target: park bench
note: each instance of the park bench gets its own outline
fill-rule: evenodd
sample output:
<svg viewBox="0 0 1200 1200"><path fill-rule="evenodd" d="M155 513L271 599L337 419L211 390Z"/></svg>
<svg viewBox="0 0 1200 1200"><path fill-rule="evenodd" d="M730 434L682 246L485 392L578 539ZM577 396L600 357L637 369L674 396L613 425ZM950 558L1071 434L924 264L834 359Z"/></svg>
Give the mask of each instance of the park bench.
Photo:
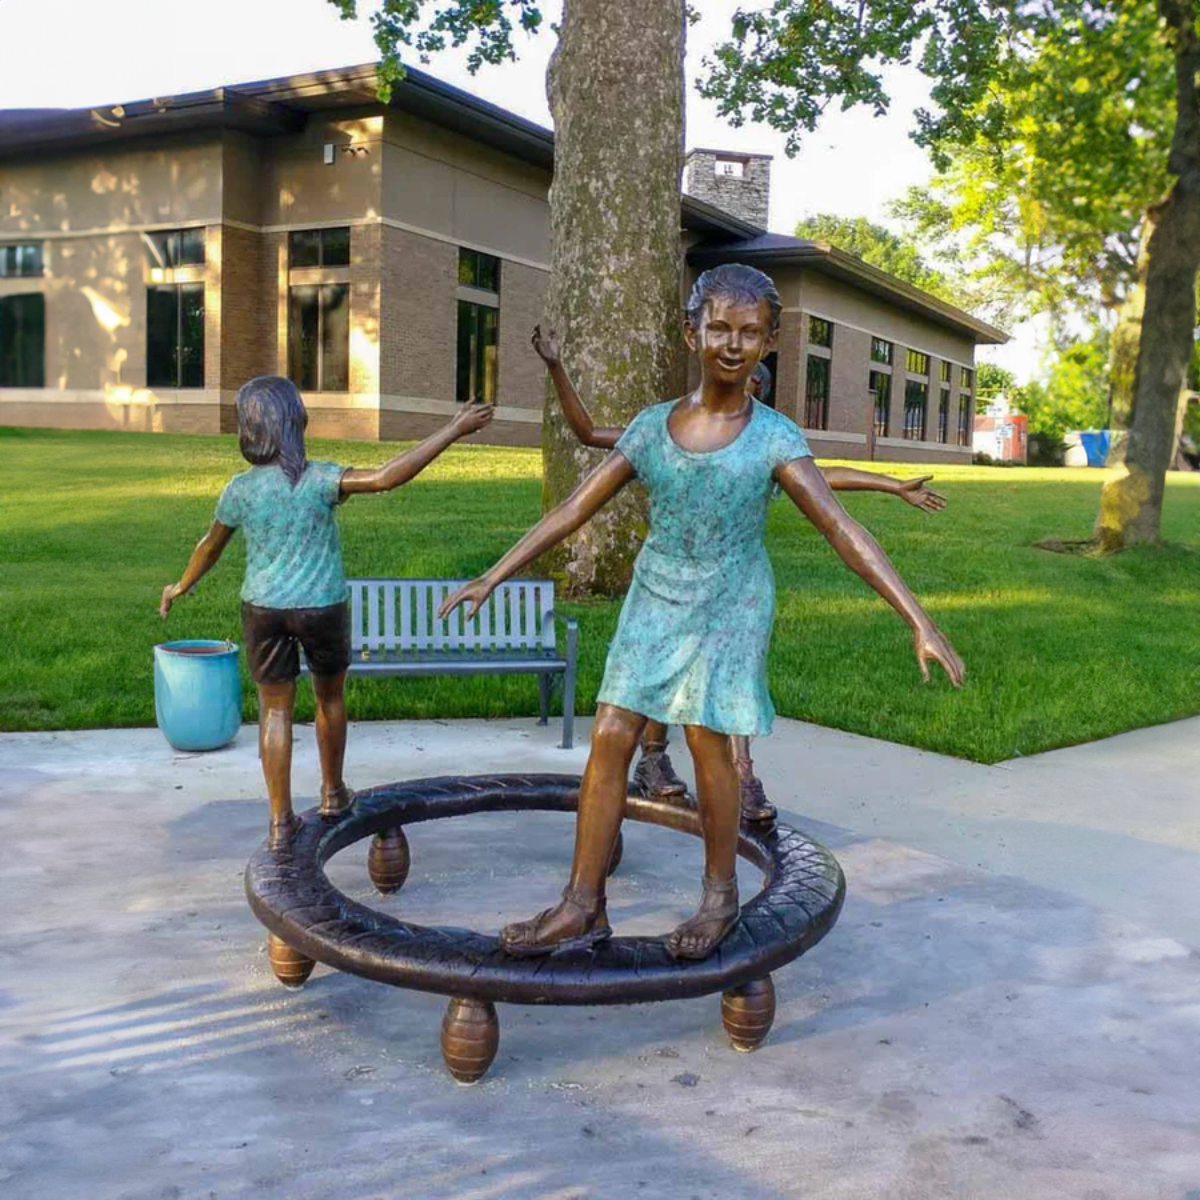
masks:
<svg viewBox="0 0 1200 1200"><path fill-rule="evenodd" d="M563 676L563 748L572 748L578 631L576 621L555 614L553 581L517 579L499 585L471 621L465 620L463 606L442 620L436 615L444 599L468 581L437 579L349 579L351 614L351 675L380 676L403 675L414 676L521 673L537 675L540 695L539 725L548 723L551 691L555 676ZM561 653L556 642L555 619L565 621L565 649Z"/></svg>

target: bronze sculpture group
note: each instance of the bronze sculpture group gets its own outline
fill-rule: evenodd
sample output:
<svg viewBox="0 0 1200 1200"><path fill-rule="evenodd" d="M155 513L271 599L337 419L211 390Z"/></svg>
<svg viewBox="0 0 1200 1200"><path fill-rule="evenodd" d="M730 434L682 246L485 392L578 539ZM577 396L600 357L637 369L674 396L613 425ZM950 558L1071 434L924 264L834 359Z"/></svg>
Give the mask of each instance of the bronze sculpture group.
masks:
<svg viewBox="0 0 1200 1200"><path fill-rule="evenodd" d="M787 496L835 550L908 623L922 676L935 661L959 687L964 666L869 533L842 509L833 490L881 489L931 513L944 505L925 477L905 482L848 468L818 470L800 427L754 397L764 380L760 360L774 348L781 305L770 278L747 266L717 267L699 276L688 301L684 337L700 363L700 384L692 393L648 406L624 429L596 429L564 371L554 336L535 330L533 346L548 366L568 421L585 443L610 452L565 502L547 514L485 574L446 599L442 617L462 605L469 620L498 585L583 525L625 486L637 480L650 496L649 527L609 650L585 771L579 783L573 864L559 904L501 930L499 945L510 960L551 955L570 964L572 951L605 955L611 934L604 889L628 801L629 767L641 743L640 780L648 811L684 791L665 756L667 726L682 724L695 767L697 808L688 827L703 835L705 860L699 909L664 940L670 957L696 969L738 927L740 906L735 869L741 829L746 852L775 816L753 771L748 739L769 733L774 713L766 683L767 652L775 613L774 582L763 539L768 505L779 493ZM336 831L361 810L360 826L379 829L373 798L360 810L342 775L346 733L344 679L348 656L345 586L334 514L337 505L355 493L385 491L407 482L457 439L483 427L493 414L487 405L466 406L444 429L377 470L306 461L303 436L306 416L299 394L287 380L263 376L238 392L239 442L251 469L231 481L180 580L162 591L162 615L213 566L239 526L247 537L247 571L242 591L245 646L260 700L260 746L271 815L268 851L284 863L299 839L318 857L334 851L305 834L291 806L291 720L301 648L313 675L322 779L320 814ZM760 946L724 980L756 984L760 1004L769 983L761 964L786 960ZM842 884L830 874L819 938L837 917ZM798 931L789 958L816 940ZM494 998L509 999L526 993L501 985ZM468 972L483 981L486 952ZM659 806L655 820L676 824Z"/></svg>

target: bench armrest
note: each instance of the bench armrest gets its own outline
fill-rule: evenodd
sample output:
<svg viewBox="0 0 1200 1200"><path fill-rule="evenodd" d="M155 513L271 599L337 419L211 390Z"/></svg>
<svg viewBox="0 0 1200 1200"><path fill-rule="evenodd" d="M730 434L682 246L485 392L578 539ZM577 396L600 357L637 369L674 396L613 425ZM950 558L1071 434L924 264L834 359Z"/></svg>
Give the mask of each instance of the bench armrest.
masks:
<svg viewBox="0 0 1200 1200"><path fill-rule="evenodd" d="M552 626L555 620L561 620L565 626L568 645L568 649L572 648L576 643L578 635L578 624L576 620L567 616L559 614L555 610L551 609L544 614L539 632L539 637L544 640L548 631L548 626Z"/></svg>

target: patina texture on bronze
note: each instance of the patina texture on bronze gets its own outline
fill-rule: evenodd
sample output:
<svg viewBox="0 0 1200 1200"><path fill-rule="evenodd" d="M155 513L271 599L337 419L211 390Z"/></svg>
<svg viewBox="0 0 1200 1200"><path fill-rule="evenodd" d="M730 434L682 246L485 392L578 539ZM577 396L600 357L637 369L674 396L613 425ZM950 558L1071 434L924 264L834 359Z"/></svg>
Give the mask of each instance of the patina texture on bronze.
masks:
<svg viewBox="0 0 1200 1200"><path fill-rule="evenodd" d="M291 802L292 728L301 649L311 671L317 711L315 724L322 779L321 815L336 818L353 803L353 793L343 779L347 731L344 683L350 660L350 635L346 585L335 518L335 508L352 495L386 492L407 483L455 441L485 427L494 414L490 405L467 404L442 429L377 469L309 462L304 437L308 417L300 393L290 379L263 375L247 382L236 395L239 448L252 469L232 479L218 502L216 519L196 546L179 580L162 589L159 611L162 617L216 565L238 528L243 528L247 545L247 569L242 591L242 621L246 655L259 700L259 750L270 810L270 837L275 845L284 845L299 827Z"/></svg>
<svg viewBox="0 0 1200 1200"><path fill-rule="evenodd" d="M530 343L546 365L567 423L582 445L596 449L613 450L624 431L624 427L596 425L563 364L559 340L553 329L543 333L540 325L535 325ZM832 490L868 490L893 495L926 513L940 512L945 506L945 498L927 486L932 475L904 481L883 474L842 467L820 469ZM665 724L651 719L645 725L633 780L643 792L667 800L686 796L687 784L677 775L667 753L668 731ZM776 807L767 797L763 783L754 770L749 737L734 735L729 741L737 775L741 821L753 823L768 823L776 819ZM774 383L769 368L760 360L747 380L746 391L751 398L767 403Z"/></svg>
<svg viewBox="0 0 1200 1200"><path fill-rule="evenodd" d="M496 586L577 530L637 477L651 494L651 524L610 650L592 734L591 751L581 786L574 860L561 903L502 931L501 943L510 955L548 954L561 945L598 945L610 936L605 911L604 878L624 813L628 771L648 717L683 724L696 770L698 807L706 848L700 909L666 938L666 950L677 958L704 959L737 928L735 861L740 813L738 780L728 735L766 732L771 719L764 669L774 594L762 544L766 501L776 487L790 498L850 568L881 595L912 628L915 656L926 680L930 661L940 664L956 687L963 679L963 663L912 594L874 539L839 505L795 425L747 397L747 385L761 358L773 348L782 305L770 279L750 267L717 267L698 278L689 303L685 339L700 361L701 385L688 396L644 410L602 464L586 478L569 499L542 518L492 569L445 601L442 617L462 603L470 619ZM654 653L674 654L671 631L682 626L709 632L691 639L691 661L703 668L708 653L715 683L731 680L735 704L725 705L719 687L694 689L662 701L664 683L639 688L637 666L655 667ZM717 554L735 554L753 572L734 588L721 573ZM646 580L641 567L661 527L674 542L656 549ZM719 720L689 715L723 707Z"/></svg>
<svg viewBox="0 0 1200 1200"><path fill-rule="evenodd" d="M307 979L314 961L386 984L449 996L440 1041L448 1070L462 1083L481 1079L496 1054L499 1032L495 1004L619 1005L722 993L722 1021L736 1049L753 1049L768 1035L775 1008L770 973L799 957L822 939L837 920L846 890L841 868L826 848L784 824L765 831L742 831L737 852L764 873L765 887L742 908L741 919L718 955L702 960L676 960L660 937L615 937L593 948L565 951L533 961L505 953L496 937L473 931L422 927L352 900L332 885L323 868L336 853L368 837L386 843L409 825L456 816L503 811L577 811L581 779L557 775L500 775L425 779L386 785L358 793L354 807L334 820L323 819L314 811L303 815L297 837L277 849L265 843L247 865L246 890L252 910L269 931L270 961L282 983L296 987ZM694 807L666 803L631 792L625 799L629 818L702 837L701 817Z"/></svg>

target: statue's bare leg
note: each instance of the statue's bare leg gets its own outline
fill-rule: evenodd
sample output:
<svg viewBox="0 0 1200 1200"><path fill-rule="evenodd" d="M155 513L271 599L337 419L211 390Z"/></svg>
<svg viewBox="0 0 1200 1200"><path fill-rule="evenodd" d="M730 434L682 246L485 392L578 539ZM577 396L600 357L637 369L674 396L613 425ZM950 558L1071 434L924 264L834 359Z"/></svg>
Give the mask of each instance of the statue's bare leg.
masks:
<svg viewBox="0 0 1200 1200"><path fill-rule="evenodd" d="M289 841L300 824L293 811L291 794L292 724L296 685L293 680L283 683L262 683L258 685L259 707L259 744L261 763L267 790L270 810L270 847L278 850Z"/></svg>
<svg viewBox="0 0 1200 1200"><path fill-rule="evenodd" d="M543 954L568 945L590 945L611 935L606 912L605 885L608 869L624 813L629 766L646 718L613 705L599 704L593 726L590 753L580 787L574 858L569 882L561 902L528 921L514 923L501 930L500 941L507 953L524 956Z"/></svg>
<svg viewBox="0 0 1200 1200"><path fill-rule="evenodd" d="M738 780L739 797L742 821L749 823L765 823L775 821L778 809L767 799L762 782L755 774L750 752L750 738L743 735L732 735L729 740Z"/></svg>
<svg viewBox="0 0 1200 1200"><path fill-rule="evenodd" d="M701 903L696 914L677 928L667 939L668 950L677 958L706 958L738 921L740 910L737 891L736 858L739 825L739 800L737 778L730 752L728 736L699 726L687 726L685 732L696 770L698 804L705 845L705 870Z"/></svg>
<svg viewBox="0 0 1200 1200"><path fill-rule="evenodd" d="M666 752L668 733L666 724L647 719L641 741L641 755L634 771L633 780L643 795L650 799L676 800L686 796L687 785L676 773Z"/></svg>
<svg viewBox="0 0 1200 1200"><path fill-rule="evenodd" d="M353 801L353 793L344 783L343 773L347 733L347 718L344 694L345 671L334 675L314 675L312 679L316 701L316 716L315 727L322 777L320 812L322 816L338 816L349 808Z"/></svg>

